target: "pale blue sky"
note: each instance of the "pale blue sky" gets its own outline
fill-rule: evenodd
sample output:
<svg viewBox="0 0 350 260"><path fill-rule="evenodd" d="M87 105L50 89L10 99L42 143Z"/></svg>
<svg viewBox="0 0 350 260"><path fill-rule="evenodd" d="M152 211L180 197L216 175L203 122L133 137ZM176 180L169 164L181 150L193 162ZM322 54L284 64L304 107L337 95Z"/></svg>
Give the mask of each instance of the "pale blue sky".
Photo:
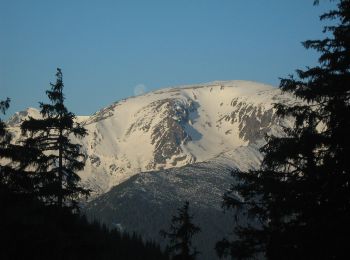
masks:
<svg viewBox="0 0 350 260"><path fill-rule="evenodd" d="M55 80L56 67L62 67L68 108L79 115L88 115L113 102L133 95L136 85L139 92L145 89L149 91L163 87L220 80L240 79L257 81L277 86L279 82L278 78L286 76L298 68L316 64L318 56L311 51L306 51L299 42L307 39L322 38L322 24L317 17L332 6L328 0L322 1L320 6L314 7L311 0L131 0L95 0L55 0L0 0L0 100L9 97L13 100L8 115L28 107L38 107L38 101L47 101L44 91L49 88L49 82Z"/></svg>

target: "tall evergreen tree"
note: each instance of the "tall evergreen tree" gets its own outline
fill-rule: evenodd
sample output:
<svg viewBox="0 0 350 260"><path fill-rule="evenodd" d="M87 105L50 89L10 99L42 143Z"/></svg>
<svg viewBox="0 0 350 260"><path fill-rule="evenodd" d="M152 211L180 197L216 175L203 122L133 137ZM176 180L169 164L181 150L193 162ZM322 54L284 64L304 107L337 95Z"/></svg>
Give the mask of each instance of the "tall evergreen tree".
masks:
<svg viewBox="0 0 350 260"><path fill-rule="evenodd" d="M11 136L6 129L6 124L0 119L0 164L0 189L2 194L5 190L5 187L7 190L7 185L9 182L9 175L12 169L6 165L9 163L4 163L3 160L11 156L8 152L7 148L10 144L11 138ZM0 102L0 112L4 114L9 107L10 101L9 97L5 100Z"/></svg>
<svg viewBox="0 0 350 260"><path fill-rule="evenodd" d="M30 175L26 174L20 166L20 162L24 161L26 157L28 159L31 154L30 151L25 150L22 146L11 143L12 136L9 132L5 123L0 119L0 181L1 199L2 203L12 203L8 200L14 195L28 195L33 193L33 185L32 180ZM8 98L4 101L0 101L0 113L4 114L9 107L10 103L10 99Z"/></svg>
<svg viewBox="0 0 350 260"><path fill-rule="evenodd" d="M189 215L189 203L190 202L186 201L182 208L178 208L178 215L172 217L172 222L170 227L170 231L168 232L161 230L161 235L165 238L169 238L170 244L168 247L168 252L172 255L172 259L187 260L195 259L197 254L200 253L194 248L192 248L192 243L191 239L196 233L200 232L200 228L192 223L193 216Z"/></svg>
<svg viewBox="0 0 350 260"><path fill-rule="evenodd" d="M73 135L77 137L84 137L87 133L86 129L74 121L75 115L68 111L64 103L65 98L63 92L64 86L62 72L58 67L56 75L56 84L50 83L51 87L46 93L51 103L40 103L42 119L36 119L32 118L22 123L21 127L23 135L26 135L25 146L29 149L33 148L42 151L31 162L27 162L34 171L38 177L37 193L47 204L55 205L59 207L70 207L77 210L77 199L81 196L88 196L89 190L79 186L78 183L80 179L76 172L83 169L85 162L85 156L81 151L81 145L72 143L70 137Z"/></svg>
<svg viewBox="0 0 350 260"><path fill-rule="evenodd" d="M216 249L220 257L227 255L240 259L263 255L269 259L349 259L348 240L350 233L350 135L350 0L337 0L336 4L337 8L322 15L320 20L331 19L334 25L325 27L324 31L329 36L322 40L310 40L303 43L306 48L314 49L320 53L318 66L297 71L297 76L281 80L280 87L282 91L290 93L303 102L292 106L276 103L275 108L278 116L295 118L294 127L285 129L286 137L268 137L267 144L261 149L265 155L260 170L248 172L236 172L232 175L239 179L224 196L224 207L237 209L235 215L236 219L249 217L261 221L259 225L247 224L243 225L237 224L235 230L238 240L225 239L217 243Z"/></svg>

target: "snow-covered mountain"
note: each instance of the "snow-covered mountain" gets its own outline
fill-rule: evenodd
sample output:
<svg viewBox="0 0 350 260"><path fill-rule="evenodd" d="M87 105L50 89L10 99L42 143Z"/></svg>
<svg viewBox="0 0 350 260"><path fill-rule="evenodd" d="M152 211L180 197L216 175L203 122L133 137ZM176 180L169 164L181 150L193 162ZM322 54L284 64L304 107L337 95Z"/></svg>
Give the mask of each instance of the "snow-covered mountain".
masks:
<svg viewBox="0 0 350 260"><path fill-rule="evenodd" d="M110 226L121 228L127 231L135 231L145 237L164 244L158 230L167 228L172 216L185 200L189 200L192 211L195 215L195 220L202 228L202 232L195 238L194 243L202 253L201 259L215 259L214 244L232 231L232 220L229 214L223 214L221 207L223 194L234 180L230 174L232 169L248 170L259 167L262 157L259 148L264 142L264 137L267 133L278 135L282 134L281 126L287 126L291 124L290 120L277 117L273 108L273 103L292 103L296 100L268 85L245 81L224 81L162 89L116 102L90 116L78 116L76 120L88 130L88 137L72 140L82 144L83 151L87 157L85 169L79 173L84 184L94 191L92 198L84 207L84 211L92 218L97 218ZM7 123L18 140L20 134L19 124L28 117L40 118L39 110L30 108L25 111L16 113Z"/></svg>
<svg viewBox="0 0 350 260"><path fill-rule="evenodd" d="M104 193L137 173L172 168L209 160L223 153L231 151L238 147L262 142L265 134L269 133L280 134L280 125L289 123L277 118L271 105L276 102L290 102L290 97L281 94L279 90L267 85L246 81L224 81L162 89L116 102L90 116L80 117L76 119L87 128L89 135L81 140L74 140L83 144L83 149L87 156L86 167L80 174L83 182L94 191L96 195ZM28 116L39 117L41 113L31 108L26 111L16 113L8 122L13 132L19 134L18 124ZM250 164L248 158L245 163Z"/></svg>

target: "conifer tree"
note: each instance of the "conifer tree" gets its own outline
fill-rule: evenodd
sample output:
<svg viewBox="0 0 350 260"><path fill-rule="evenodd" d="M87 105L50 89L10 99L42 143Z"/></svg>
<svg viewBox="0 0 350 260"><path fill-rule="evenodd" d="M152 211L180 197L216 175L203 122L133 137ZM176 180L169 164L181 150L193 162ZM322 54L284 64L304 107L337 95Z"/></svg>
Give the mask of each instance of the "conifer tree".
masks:
<svg viewBox="0 0 350 260"><path fill-rule="evenodd" d="M239 239L224 239L217 243L216 248L219 256L232 255L236 260L264 255L269 259L349 259L348 240L350 233L350 136L350 0L337 0L336 4L337 8L322 15L321 20L327 19L333 21L333 25L325 27L327 38L320 40L310 40L303 43L306 48L320 52L319 65L305 70L297 70L297 77L292 76L281 80L280 89L293 95L303 102L290 106L276 103L275 108L278 116L295 118L294 127L285 129L286 137L270 136L262 150L265 155L260 170L248 172L237 171L232 174L238 179L224 196L224 206L236 210L237 225L234 230ZM247 224L242 225L239 221L241 216L259 221L259 225Z"/></svg>
<svg viewBox="0 0 350 260"><path fill-rule="evenodd" d="M63 92L64 86L62 72L58 67L56 75L56 84L50 83L51 87L46 93L51 103L40 103L42 119L37 119L31 118L21 124L22 134L27 136L25 142L25 146L29 149L33 148L42 151L29 164L30 167L34 168L39 180L37 187L38 196L48 204L60 207L69 207L73 209L77 209L77 199L81 196L88 196L89 190L83 188L78 185L80 179L76 172L83 169L85 162L85 156L81 151L81 145L72 143L70 137L73 135L77 137L84 137L87 133L86 129L74 121L75 117L73 113L68 111L64 103L65 98Z"/></svg>
<svg viewBox="0 0 350 260"><path fill-rule="evenodd" d="M4 160L4 159L9 157L10 156L8 153L7 148L10 143L11 139L11 136L6 129L6 126L4 122L3 122L0 117L0 159ZM1 161L0 160L1 165L0 166L0 185L1 193L3 193L9 182L9 173L12 169L7 166ZM10 101L9 97L4 101L0 101L0 112L4 114L9 107Z"/></svg>
<svg viewBox="0 0 350 260"><path fill-rule="evenodd" d="M200 228L192 223L193 216L189 215L189 203L190 202L186 201L182 208L178 208L178 215L172 217L172 221L169 233L161 229L160 234L165 238L169 238L171 244L167 247L167 251L172 255L172 259L187 260L195 259L197 254L200 253L194 248L192 248L192 243L191 239L196 233L200 232Z"/></svg>
<svg viewBox="0 0 350 260"><path fill-rule="evenodd" d="M25 150L22 146L11 143L12 136L9 132L5 123L0 119L0 181L1 199L3 203L6 200L10 200L13 195L32 195L33 191L33 185L32 181L31 176L23 172L23 170L20 166L21 161L22 162L31 155L30 151ZM9 107L10 103L10 99L8 98L4 101L0 101L0 113L4 114ZM6 201L7 204L12 202Z"/></svg>

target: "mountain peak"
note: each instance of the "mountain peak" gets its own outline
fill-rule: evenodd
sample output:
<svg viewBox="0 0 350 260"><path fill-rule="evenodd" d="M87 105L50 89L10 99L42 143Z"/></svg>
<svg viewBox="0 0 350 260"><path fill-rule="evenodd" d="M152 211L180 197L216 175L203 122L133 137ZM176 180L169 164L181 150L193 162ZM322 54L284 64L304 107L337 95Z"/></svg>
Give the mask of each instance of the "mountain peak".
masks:
<svg viewBox="0 0 350 260"><path fill-rule="evenodd" d="M41 118L41 115L39 110L35 108L29 107L25 110L17 112L8 119L7 124L11 127L19 126L23 121L29 119L29 117L35 118L36 119Z"/></svg>
<svg viewBox="0 0 350 260"><path fill-rule="evenodd" d="M199 84L170 87L121 100L97 112L85 121L84 126L88 129L89 137L83 140L83 144L89 157L84 175L81 179L88 180L93 186L99 181L99 189L105 191L115 185L124 181L139 172L150 171L182 166L196 162L202 162L215 157L224 152L231 151L240 146L259 143L267 132L279 133L280 120L275 114L272 104L285 96L278 89L268 85L250 81L235 80L233 81L217 81Z"/></svg>
<svg viewBox="0 0 350 260"><path fill-rule="evenodd" d="M246 94L255 93L259 91L263 91L275 89L276 88L272 86L267 84L244 80L232 80L224 81L216 80L216 81L201 83L185 85L174 86L168 87L158 90L152 91L156 93L158 92L173 91L184 89L188 89L209 88L221 88L221 90L225 89L226 88L237 88L235 89L243 94Z"/></svg>
<svg viewBox="0 0 350 260"><path fill-rule="evenodd" d="M72 136L73 141L81 144L84 152L87 157L85 169L79 173L84 183L98 194L106 192L112 187L128 179L137 173L171 168L209 160L223 153L232 151L238 147L261 143L266 133L280 134L280 126L283 121L274 114L273 103L283 100L285 102L292 99L278 89L268 85L249 81L235 80L233 81L216 81L205 83L180 86L162 89L118 101L90 116L77 117L77 122L81 122L88 131L88 135L82 139L76 139ZM17 113L9 119L8 123L14 130L19 127L21 122L29 117L40 118L40 112L33 107Z"/></svg>

